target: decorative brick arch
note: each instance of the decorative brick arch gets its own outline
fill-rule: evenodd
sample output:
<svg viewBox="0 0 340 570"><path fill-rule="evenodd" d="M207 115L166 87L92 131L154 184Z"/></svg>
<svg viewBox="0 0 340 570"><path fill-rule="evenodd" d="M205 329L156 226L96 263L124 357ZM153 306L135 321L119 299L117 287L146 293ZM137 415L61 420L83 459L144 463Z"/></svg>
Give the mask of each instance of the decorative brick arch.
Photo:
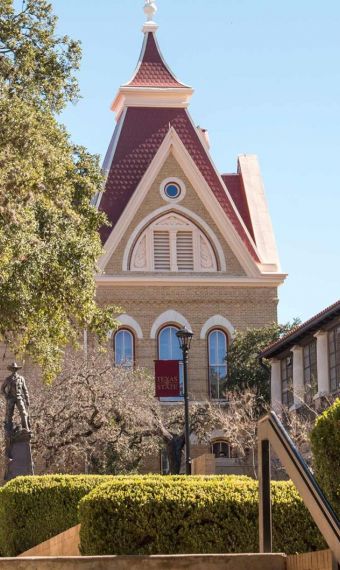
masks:
<svg viewBox="0 0 340 570"><path fill-rule="evenodd" d="M143 333L141 328L139 324L134 318L127 314L123 314L118 317L117 318L118 323L123 327L125 326L131 329L135 334L138 339L143 339Z"/></svg>
<svg viewBox="0 0 340 570"><path fill-rule="evenodd" d="M186 318L175 310L167 310L157 317L153 324L151 328L150 337L151 339L155 339L160 328L164 325L171 323L175 323L183 327L185 326L190 330L192 330L190 324Z"/></svg>
<svg viewBox="0 0 340 570"><path fill-rule="evenodd" d="M234 326L230 322L229 320L224 317L220 315L214 315L207 320L204 324L201 330L200 335L200 339L205 339L210 329L217 328L221 328L225 330L229 334L231 339L234 336L235 330Z"/></svg>

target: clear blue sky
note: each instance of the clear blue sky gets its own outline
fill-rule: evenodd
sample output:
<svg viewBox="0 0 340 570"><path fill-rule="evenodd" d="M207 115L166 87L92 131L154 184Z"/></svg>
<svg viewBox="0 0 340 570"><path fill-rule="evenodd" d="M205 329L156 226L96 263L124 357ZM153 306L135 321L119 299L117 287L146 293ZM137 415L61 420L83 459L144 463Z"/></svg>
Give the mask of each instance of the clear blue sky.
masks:
<svg viewBox="0 0 340 570"><path fill-rule="evenodd" d="M167 62L180 79L196 88L190 109L195 122L209 130L214 160L221 172L235 172L237 154L256 153L259 157L283 268L290 275L280 290L279 318L282 323L297 316L305 320L340 297L340 257L339 253L340 191L340 0L288 0L281 2L261 0L158 0L159 43ZM76 107L70 106L62 117L75 142L83 144L103 157L114 127L114 118L109 106L119 86L130 78L135 67L142 44L143 0L52 0L59 19L59 31L81 40L83 47L83 60L79 78L83 98Z"/></svg>

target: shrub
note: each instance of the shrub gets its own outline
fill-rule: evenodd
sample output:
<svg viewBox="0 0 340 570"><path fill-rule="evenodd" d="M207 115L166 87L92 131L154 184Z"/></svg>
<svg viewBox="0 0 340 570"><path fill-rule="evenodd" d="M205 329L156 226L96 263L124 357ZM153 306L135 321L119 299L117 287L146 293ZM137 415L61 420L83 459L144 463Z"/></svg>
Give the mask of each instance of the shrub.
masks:
<svg viewBox="0 0 340 570"><path fill-rule="evenodd" d="M311 434L311 442L316 476L322 488L335 510L340 514L340 397L317 419L314 429Z"/></svg>
<svg viewBox="0 0 340 570"><path fill-rule="evenodd" d="M83 555L142 554L215 553L258 552L258 483L250 478L232 476L228 477L176 477L128 477L124 480L113 480L98 487L81 500L79 508L81 525L81 550ZM273 497L274 547L276 551L291 553L320 549L325 546L322 539L291 482L273 482Z"/></svg>
<svg viewBox="0 0 340 570"><path fill-rule="evenodd" d="M80 499L98 485L108 481L111 477L99 476L75 476L53 475L47 476L19 477L6 484L0 491L0 555L5 556L15 556L79 523L77 510Z"/></svg>

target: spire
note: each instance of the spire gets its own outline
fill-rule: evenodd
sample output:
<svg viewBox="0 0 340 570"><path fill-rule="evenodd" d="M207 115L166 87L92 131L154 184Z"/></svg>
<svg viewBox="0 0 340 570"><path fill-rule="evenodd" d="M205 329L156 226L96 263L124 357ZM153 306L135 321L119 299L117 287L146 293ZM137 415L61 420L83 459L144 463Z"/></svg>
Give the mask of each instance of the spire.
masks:
<svg viewBox="0 0 340 570"><path fill-rule="evenodd" d="M124 107L132 106L153 107L187 107L193 93L193 89L179 81L170 69L162 56L156 37L156 33L158 26L154 19L157 9L155 0L144 0L144 10L147 20L143 27L144 39L141 54L136 68L132 78L128 83L122 85L111 107L116 113L118 119Z"/></svg>
<svg viewBox="0 0 340 570"><path fill-rule="evenodd" d="M158 26L156 22L154 22L154 17L157 12L157 8L156 3L154 0L145 0L144 11L145 14L147 18L147 22L145 23L143 27L143 31L144 33L151 32L155 32L158 28Z"/></svg>

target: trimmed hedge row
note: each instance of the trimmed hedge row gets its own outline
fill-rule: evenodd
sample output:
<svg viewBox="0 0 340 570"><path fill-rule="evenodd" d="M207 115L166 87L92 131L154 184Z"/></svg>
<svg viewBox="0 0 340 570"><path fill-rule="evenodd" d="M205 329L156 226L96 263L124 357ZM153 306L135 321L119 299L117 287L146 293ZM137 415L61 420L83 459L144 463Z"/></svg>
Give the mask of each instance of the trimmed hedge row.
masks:
<svg viewBox="0 0 340 570"><path fill-rule="evenodd" d="M322 488L340 518L340 397L317 419L314 429L311 434L311 442L316 476Z"/></svg>
<svg viewBox="0 0 340 570"><path fill-rule="evenodd" d="M52 537L64 531L78 523L78 504L80 500L97 486L111 480L110 476L74 476L54 475L48 476L18 477L0 489L0 556L15 556Z"/></svg>
<svg viewBox="0 0 340 570"><path fill-rule="evenodd" d="M140 477L115 478L98 487L80 501L79 510L81 525L81 551L83 555L208 553L258 552L258 483L247 477ZM325 547L322 537L310 517L292 483L288 482L272 482L274 551L292 553L317 550Z"/></svg>

